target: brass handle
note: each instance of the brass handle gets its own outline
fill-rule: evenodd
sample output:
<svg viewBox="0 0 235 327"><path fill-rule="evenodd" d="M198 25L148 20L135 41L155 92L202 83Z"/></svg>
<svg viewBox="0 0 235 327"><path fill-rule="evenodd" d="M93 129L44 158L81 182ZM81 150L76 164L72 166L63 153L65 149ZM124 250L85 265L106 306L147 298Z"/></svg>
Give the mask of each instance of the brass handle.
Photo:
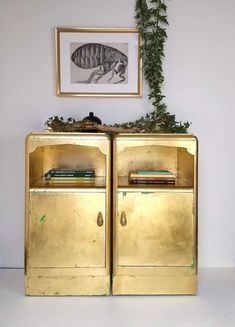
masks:
<svg viewBox="0 0 235 327"><path fill-rule="evenodd" d="M103 224L103 216L101 212L99 212L97 218L97 224L100 228Z"/></svg>
<svg viewBox="0 0 235 327"><path fill-rule="evenodd" d="M122 226L126 226L127 222L126 215L124 211L121 213L121 215L120 222Z"/></svg>

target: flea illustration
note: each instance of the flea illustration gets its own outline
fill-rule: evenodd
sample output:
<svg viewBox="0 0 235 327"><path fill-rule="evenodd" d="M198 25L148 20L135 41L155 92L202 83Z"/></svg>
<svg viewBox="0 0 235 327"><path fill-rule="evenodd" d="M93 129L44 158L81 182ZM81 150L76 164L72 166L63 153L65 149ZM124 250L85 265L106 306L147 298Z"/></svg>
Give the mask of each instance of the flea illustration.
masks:
<svg viewBox="0 0 235 327"><path fill-rule="evenodd" d="M94 69L88 79L84 81L77 81L77 83L96 83L105 75L110 72L112 72L108 82L112 80L115 75L119 77L119 80L112 84L123 83L126 79L124 75L128 64L128 57L123 53L117 49L103 44L95 43L88 43L80 46L72 53L71 58L72 62L78 67L82 69Z"/></svg>

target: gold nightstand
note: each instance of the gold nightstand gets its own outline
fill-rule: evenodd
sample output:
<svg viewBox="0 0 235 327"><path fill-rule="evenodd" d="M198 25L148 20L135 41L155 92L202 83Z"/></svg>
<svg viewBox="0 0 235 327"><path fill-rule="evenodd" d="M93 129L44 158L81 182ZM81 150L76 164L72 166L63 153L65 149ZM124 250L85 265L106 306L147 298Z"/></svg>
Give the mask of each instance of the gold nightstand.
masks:
<svg viewBox="0 0 235 327"><path fill-rule="evenodd" d="M26 140L26 197L25 220L25 291L27 295L106 295L110 293L110 181L110 139L106 134L80 133L45 133L30 133ZM65 168L73 169L77 168L81 169L94 168L96 175L94 184L54 183L52 184L45 182L44 175L49 170L53 168Z"/></svg>
<svg viewBox="0 0 235 327"><path fill-rule="evenodd" d="M114 138L113 153L113 236L114 240L113 247L113 294L195 294L197 290L197 146L197 140L195 136L184 134L142 134L120 134ZM129 183L128 177L129 171L144 170L157 170L160 169L168 169L176 175L175 185L134 185Z"/></svg>
<svg viewBox="0 0 235 327"><path fill-rule="evenodd" d="M195 136L186 134L118 134L113 141L113 176L110 175L111 157L111 141L107 135L92 133L45 133L31 133L26 140L26 189L25 242L25 286L27 295L98 295L110 293L110 266L112 261L112 294L195 294L197 290L197 162L198 143ZM58 168L80 169L93 168L96 173L95 184L82 185L57 183L49 184L45 182L44 175L50 168ZM130 184L128 177L130 172L137 170L170 170L176 177L175 183L170 185ZM111 206L113 234L110 239L110 222ZM110 260L110 242L113 247L112 260ZM113 191L111 200L111 178Z"/></svg>

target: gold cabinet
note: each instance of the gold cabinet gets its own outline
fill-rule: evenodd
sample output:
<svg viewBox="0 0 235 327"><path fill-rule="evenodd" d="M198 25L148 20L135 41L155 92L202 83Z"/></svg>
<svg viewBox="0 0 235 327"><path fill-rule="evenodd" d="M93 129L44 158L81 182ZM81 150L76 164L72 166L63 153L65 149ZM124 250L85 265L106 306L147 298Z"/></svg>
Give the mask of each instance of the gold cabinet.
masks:
<svg viewBox="0 0 235 327"><path fill-rule="evenodd" d="M197 141L194 136L174 134L136 135L117 135L114 141L113 152L113 243L113 294L195 294L197 289ZM160 169L169 169L176 175L176 181L174 185L137 185L129 184L128 175L130 171L141 170L157 170Z"/></svg>
<svg viewBox="0 0 235 327"><path fill-rule="evenodd" d="M31 133L26 140L26 194L25 227L25 289L27 295L96 295L109 294L110 290L110 185L110 139L104 134L70 133L48 133ZM57 183L52 184L45 182L44 175L51 168L77 168L82 169L93 168L96 173L95 182L91 184Z"/></svg>
<svg viewBox="0 0 235 327"><path fill-rule="evenodd" d="M114 139L111 159L111 141L107 135L100 133L31 133L26 139L25 263L25 289L27 295L106 295L110 293L110 267L112 263L112 294L195 294L197 289L197 140L193 135L167 134L119 134ZM48 183L43 176L52 168L86 169L91 168L95 170L96 175L94 183ZM128 178L130 171L141 170L158 170L163 169L172 171L176 177L175 184L130 184ZM110 239L110 213L112 207L112 237ZM109 175L112 161L113 175ZM112 255L110 255L110 243L112 243Z"/></svg>

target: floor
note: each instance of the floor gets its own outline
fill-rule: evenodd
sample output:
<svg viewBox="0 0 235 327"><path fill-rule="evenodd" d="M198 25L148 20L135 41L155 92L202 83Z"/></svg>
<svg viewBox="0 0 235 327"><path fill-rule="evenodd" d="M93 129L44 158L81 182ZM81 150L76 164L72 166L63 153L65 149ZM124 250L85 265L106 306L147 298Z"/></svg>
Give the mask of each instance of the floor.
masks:
<svg viewBox="0 0 235 327"><path fill-rule="evenodd" d="M235 268L206 268L199 271L199 291L197 296L120 296L116 297L112 296L106 297L28 297L24 296L23 280L23 269L0 269L0 327L55 327L84 327L96 326L129 327L189 327L193 326L198 327L235 327Z"/></svg>

